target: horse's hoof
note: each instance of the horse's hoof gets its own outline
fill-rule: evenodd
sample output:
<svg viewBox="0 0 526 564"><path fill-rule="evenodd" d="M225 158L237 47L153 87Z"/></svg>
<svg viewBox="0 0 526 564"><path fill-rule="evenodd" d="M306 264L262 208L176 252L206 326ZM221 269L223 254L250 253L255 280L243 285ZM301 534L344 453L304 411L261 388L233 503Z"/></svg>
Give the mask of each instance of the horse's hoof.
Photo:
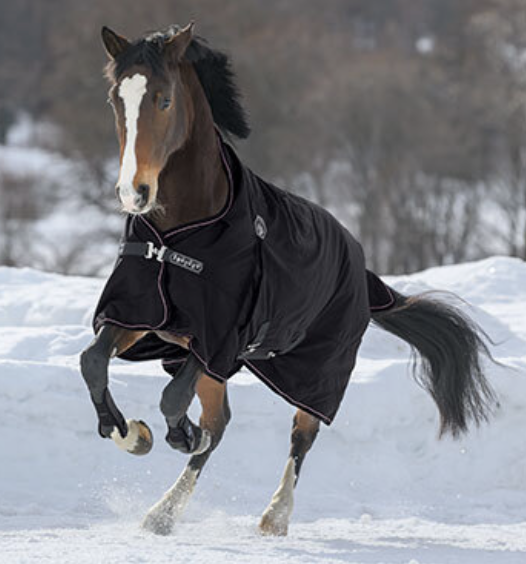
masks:
<svg viewBox="0 0 526 564"><path fill-rule="evenodd" d="M171 534L173 530L174 524L173 518L168 515L151 515L147 514L141 525L142 529L154 534L162 536L166 536Z"/></svg>
<svg viewBox="0 0 526 564"><path fill-rule="evenodd" d="M123 438L117 428L111 433L111 437L120 449L135 455L143 455L147 454L151 451L153 444L153 435L149 427L143 421L127 420L128 432Z"/></svg>
<svg viewBox="0 0 526 564"><path fill-rule="evenodd" d="M264 536L287 536L288 530L288 524L287 520L283 519L275 519L273 514L265 513L262 517L259 525L259 529L260 533Z"/></svg>
<svg viewBox="0 0 526 564"><path fill-rule="evenodd" d="M169 427L168 432L166 436L166 440L171 447L184 453L196 455L201 454L210 448L212 440L210 432L195 425L185 416L183 422L176 427Z"/></svg>

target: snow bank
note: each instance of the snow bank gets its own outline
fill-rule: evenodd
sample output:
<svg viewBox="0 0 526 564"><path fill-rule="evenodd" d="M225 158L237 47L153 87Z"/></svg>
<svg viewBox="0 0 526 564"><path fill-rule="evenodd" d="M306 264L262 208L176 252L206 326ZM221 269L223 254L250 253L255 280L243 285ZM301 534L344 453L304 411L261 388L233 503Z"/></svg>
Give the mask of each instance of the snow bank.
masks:
<svg viewBox="0 0 526 564"><path fill-rule="evenodd" d="M460 302L497 343L491 352L508 367L489 365L487 373L501 400L493 421L460 441L436 440L438 417L430 398L410 379L407 345L373 326L367 332L349 390L333 427L324 427L306 463L298 488L293 520L288 539L260 539L256 532L257 520L277 484L286 459L293 408L245 372L235 377L230 387L233 418L223 442L205 470L188 512L172 537L159 539L140 532L138 525L145 510L172 484L187 459L169 449L163 439L165 430L158 404L166 379L157 363L130 364L114 362L111 369L113 394L127 416L147 420L157 439L151 454L141 459L128 456L97 436L95 417L78 371L78 355L91 339L90 318L104 281L47 274L29 269L0 268L0 412L2 416L2 449L0 467L0 562L9 564L23 562L171 562L176 554L181 562L459 562L522 562L526 551L526 440L526 263L508 258L494 258L475 263L434 269L388 281L401 292L412 293L434 289L454 292L471 305Z"/></svg>

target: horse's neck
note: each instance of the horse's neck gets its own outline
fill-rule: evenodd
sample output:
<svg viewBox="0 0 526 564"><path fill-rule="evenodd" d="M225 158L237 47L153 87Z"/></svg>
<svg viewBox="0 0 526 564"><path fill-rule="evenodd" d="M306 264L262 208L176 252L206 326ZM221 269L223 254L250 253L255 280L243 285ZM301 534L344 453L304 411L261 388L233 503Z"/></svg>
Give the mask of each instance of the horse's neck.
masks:
<svg viewBox="0 0 526 564"><path fill-rule="evenodd" d="M156 227L162 231L169 230L186 223L203 219L217 214L225 205L228 193L228 182L222 163L217 135L210 108L196 74L192 68L186 68L183 77L190 91L194 109L194 119L189 137L182 149L172 154L160 175L158 200L164 210L153 218Z"/></svg>

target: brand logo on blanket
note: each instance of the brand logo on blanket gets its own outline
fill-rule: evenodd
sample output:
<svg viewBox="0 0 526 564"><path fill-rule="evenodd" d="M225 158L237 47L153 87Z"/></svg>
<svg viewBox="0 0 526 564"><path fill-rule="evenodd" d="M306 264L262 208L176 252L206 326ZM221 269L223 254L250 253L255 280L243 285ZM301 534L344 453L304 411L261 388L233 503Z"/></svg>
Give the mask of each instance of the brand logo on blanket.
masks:
<svg viewBox="0 0 526 564"><path fill-rule="evenodd" d="M166 260L170 263L176 266L183 268L192 272L196 274L200 274L203 271L204 265L201 261L192 258L182 254L175 251L169 251L166 256Z"/></svg>
<svg viewBox="0 0 526 564"><path fill-rule="evenodd" d="M257 215L254 221L254 226L255 232L257 236L258 237L263 240L266 237L267 233L267 227L265 222L263 218L259 215Z"/></svg>

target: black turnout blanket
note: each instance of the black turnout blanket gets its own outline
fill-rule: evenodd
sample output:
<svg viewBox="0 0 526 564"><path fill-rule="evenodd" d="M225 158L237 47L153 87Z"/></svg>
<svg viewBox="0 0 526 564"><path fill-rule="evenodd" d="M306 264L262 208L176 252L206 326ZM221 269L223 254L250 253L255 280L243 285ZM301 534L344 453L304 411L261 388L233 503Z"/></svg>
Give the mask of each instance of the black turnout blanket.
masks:
<svg viewBox="0 0 526 564"><path fill-rule="evenodd" d="M129 216L117 263L104 289L95 314L94 327L110 324L137 330L155 330L191 337L190 348L201 361L208 375L221 381L228 379L244 365L273 390L290 402L330 424L339 406L354 366L358 347L369 321L371 309L387 309L395 302L392 293L374 274L366 271L361 246L330 214L318 206L269 184L243 166L230 146L220 140L224 165L230 181L229 199L223 211L214 217L160 234L144 216ZM162 359L165 370L173 375L188 353L177 345L165 342L152 332L121 356L130 360Z"/></svg>

